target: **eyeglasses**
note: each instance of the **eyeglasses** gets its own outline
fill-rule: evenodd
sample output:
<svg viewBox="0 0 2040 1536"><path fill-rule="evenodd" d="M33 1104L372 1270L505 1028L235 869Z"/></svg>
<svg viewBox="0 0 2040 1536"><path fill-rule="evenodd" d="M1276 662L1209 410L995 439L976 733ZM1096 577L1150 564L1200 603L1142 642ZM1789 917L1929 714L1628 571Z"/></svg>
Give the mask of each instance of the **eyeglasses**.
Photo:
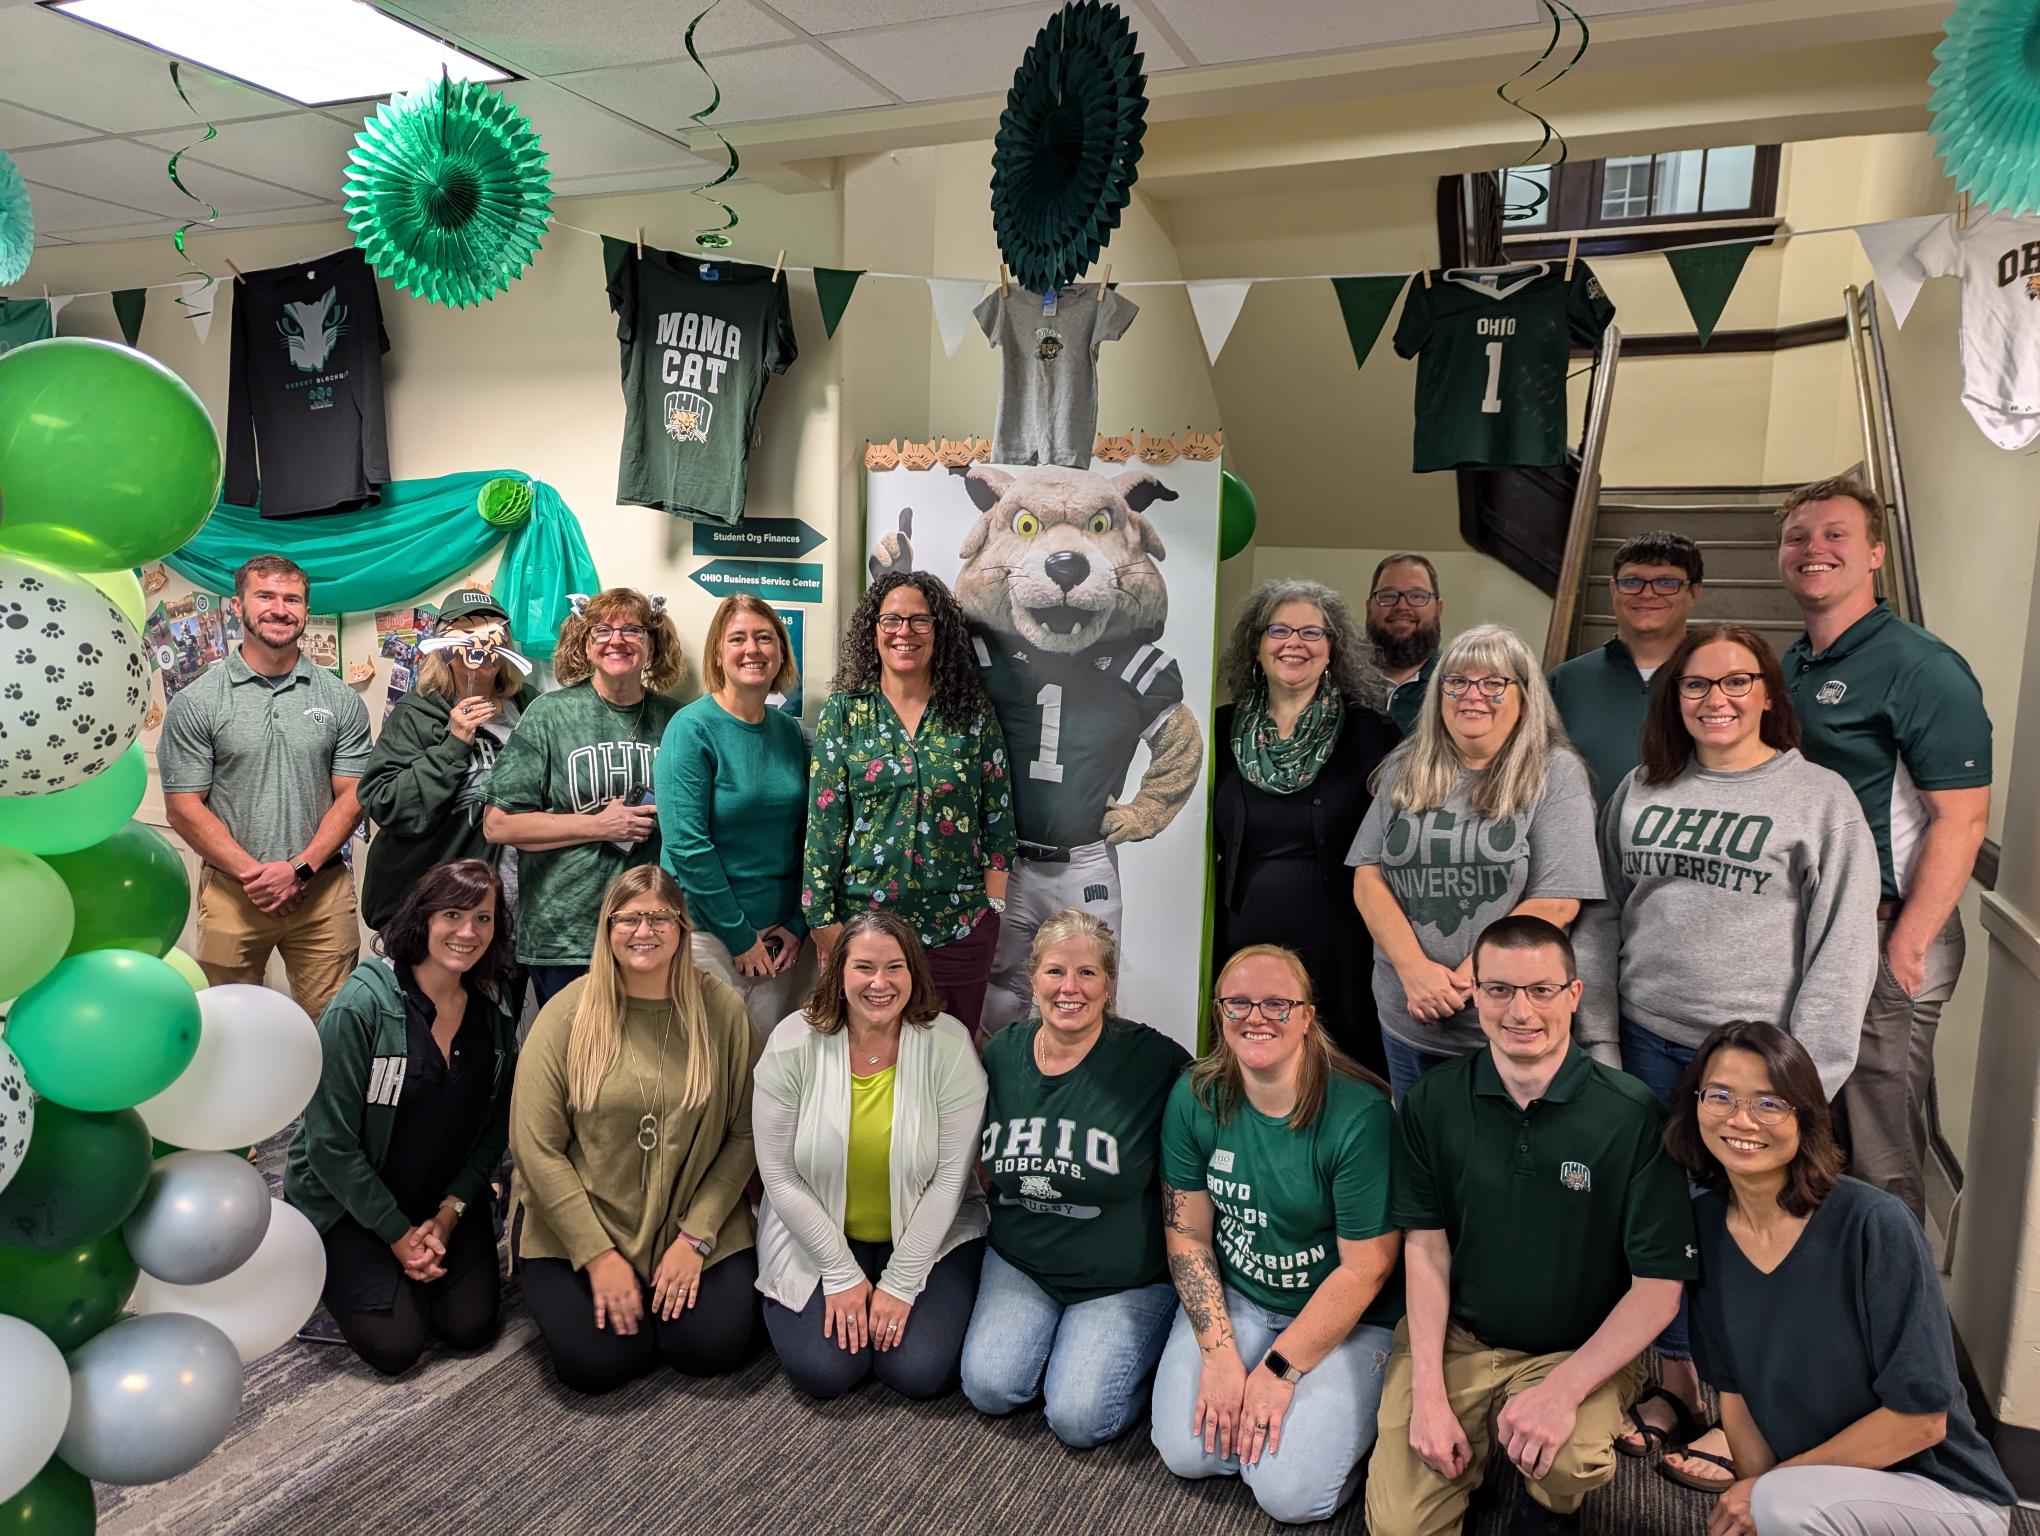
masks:
<svg viewBox="0 0 2040 1536"><path fill-rule="evenodd" d="M1739 698L1747 696L1759 679L1757 675L1749 672L1736 672L1717 678L1710 678L1693 675L1680 676L1676 684L1679 694L1689 700L1704 700L1717 685L1726 697Z"/></svg>
<svg viewBox="0 0 2040 1536"><path fill-rule="evenodd" d="M641 626L633 624L617 625L597 624L588 631L588 637L598 643L605 643L617 639L632 641L643 641L647 631Z"/></svg>
<svg viewBox="0 0 2040 1536"><path fill-rule="evenodd" d="M1509 687L1516 684L1514 679L1496 676L1473 679L1458 675L1449 675L1442 679L1441 688L1446 697L1456 699L1462 697L1471 689L1477 689L1488 702L1497 703L1505 696Z"/></svg>
<svg viewBox="0 0 2040 1536"><path fill-rule="evenodd" d="M1293 636L1311 644L1324 641L1329 633L1323 626L1315 625L1293 626L1286 624L1276 623L1264 626L1263 633L1267 638L1280 642Z"/></svg>
<svg viewBox="0 0 2040 1536"><path fill-rule="evenodd" d="M1242 1022L1252 1017L1257 1011L1266 1020L1277 1023L1287 1022L1293 1009L1307 1005L1302 999L1268 998L1258 1000L1242 997L1225 997L1217 999L1217 1005L1224 1018L1234 1022Z"/></svg>
<svg viewBox="0 0 2040 1536"><path fill-rule="evenodd" d="M895 614L881 614L877 620L877 628L885 634L896 634L905 629L916 635L928 635L935 626L934 616L930 614L901 615Z"/></svg>
<svg viewBox="0 0 2040 1536"><path fill-rule="evenodd" d="M1477 983L1478 990L1491 1002L1502 1007L1510 1006L1518 993L1527 994L1534 1005L1549 1005L1570 990L1572 982L1562 984L1538 983L1517 985L1494 981Z"/></svg>
<svg viewBox="0 0 2040 1536"><path fill-rule="evenodd" d="M1402 590L1383 587L1370 594L1370 601L1374 606L1385 609L1392 609L1400 602L1414 609L1421 609L1432 603L1436 597L1435 592L1425 589Z"/></svg>
<svg viewBox="0 0 2040 1536"><path fill-rule="evenodd" d="M1621 576L1613 578L1613 584L1618 591L1627 595L1638 595L1647 587L1657 594L1672 597L1689 585L1688 579L1678 577L1662 577L1646 578L1638 576Z"/></svg>
<svg viewBox="0 0 2040 1536"><path fill-rule="evenodd" d="M1797 1111L1793 1105L1770 1094L1760 1094L1747 1098L1732 1093L1724 1088L1710 1087L1698 1091L1696 1095L1701 1111L1713 1118L1726 1119L1738 1108L1746 1109L1759 1124L1776 1126L1795 1116Z"/></svg>
<svg viewBox="0 0 2040 1536"><path fill-rule="evenodd" d="M608 921L612 932L633 932L642 927L648 927L657 934L671 932L678 926L680 919L678 914L670 910L662 909L651 911L613 914Z"/></svg>

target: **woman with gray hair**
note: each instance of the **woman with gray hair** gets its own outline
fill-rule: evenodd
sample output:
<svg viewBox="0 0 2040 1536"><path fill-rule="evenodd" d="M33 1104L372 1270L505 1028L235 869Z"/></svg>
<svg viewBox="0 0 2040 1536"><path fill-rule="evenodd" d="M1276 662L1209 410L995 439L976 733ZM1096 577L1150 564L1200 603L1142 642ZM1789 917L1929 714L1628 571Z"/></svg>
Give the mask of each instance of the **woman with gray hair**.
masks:
<svg viewBox="0 0 2040 1536"><path fill-rule="evenodd" d="M1514 914L1533 915L1567 928L1584 902L1604 896L1588 771L1568 740L1541 672L1524 640L1505 627L1484 624L1448 642L1431 679L1415 730L1375 773L1373 804L1348 854L1355 903L1376 945L1373 984L1396 1103L1424 1071L1486 1044L1473 1003L1473 949L1490 922Z"/></svg>
<svg viewBox="0 0 2040 1536"><path fill-rule="evenodd" d="M1300 953L1312 982L1321 1021L1342 1050L1380 1074L1387 1068L1370 982L1371 944L1349 897L1350 879L1342 860L1371 804L1370 778L1401 736L1382 710L1389 691L1345 596L1317 581L1277 580L1261 584L1241 607L1221 661L1221 677L1234 702L1217 710L1214 812L1215 955L1227 955L1254 944L1279 943Z"/></svg>

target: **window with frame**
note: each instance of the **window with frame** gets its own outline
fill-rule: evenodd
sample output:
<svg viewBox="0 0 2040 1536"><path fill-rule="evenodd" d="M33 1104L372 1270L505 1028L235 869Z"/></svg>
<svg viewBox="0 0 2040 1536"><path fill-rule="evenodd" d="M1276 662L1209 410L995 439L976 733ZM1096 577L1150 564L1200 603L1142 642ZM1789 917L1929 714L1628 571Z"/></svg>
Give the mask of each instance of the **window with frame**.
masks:
<svg viewBox="0 0 2040 1536"><path fill-rule="evenodd" d="M1493 173L1500 190L1502 243L1510 259L1535 259L1563 254L1576 238L1582 254L1599 255L1658 249L1691 242L1691 226L1704 225L1720 234L1765 234L1776 227L1779 145L1747 145L1610 157L1552 165L1508 168Z"/></svg>

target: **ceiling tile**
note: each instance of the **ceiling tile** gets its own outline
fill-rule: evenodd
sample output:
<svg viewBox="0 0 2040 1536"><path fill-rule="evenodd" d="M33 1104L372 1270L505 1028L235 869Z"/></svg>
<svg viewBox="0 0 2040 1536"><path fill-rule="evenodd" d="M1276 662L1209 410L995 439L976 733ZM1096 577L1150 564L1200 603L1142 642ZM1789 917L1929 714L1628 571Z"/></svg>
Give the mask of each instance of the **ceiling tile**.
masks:
<svg viewBox="0 0 2040 1536"><path fill-rule="evenodd" d="M720 57L713 72L722 92L722 106L711 123L739 123L819 114L889 104L892 99L863 80L831 54L811 42L762 48ZM606 69L567 76L563 81L575 91L611 107L640 122L675 131L687 124L687 114L709 104L700 72L685 58L677 62Z"/></svg>
<svg viewBox="0 0 2040 1536"><path fill-rule="evenodd" d="M567 88L545 81L528 81L506 84L504 94L524 110L540 136L555 180L593 175L671 167L706 168L708 164L685 147L597 103L582 99Z"/></svg>
<svg viewBox="0 0 2040 1536"><path fill-rule="evenodd" d="M273 118L222 125L215 140L193 146L180 162L180 167L204 167L241 173L322 198L337 196L355 133L330 117L317 112L305 111ZM187 129L141 136L144 142L167 154L192 143L199 135ZM195 175L187 179L195 192L206 192Z"/></svg>
<svg viewBox="0 0 2040 1536"><path fill-rule="evenodd" d="M906 101L924 101L1004 94L1012 83L1015 68L1047 19L1060 7L1044 3L977 16L962 16L830 37L827 46ZM1183 62L1157 27L1145 26L1137 7L1125 7L1140 39L1147 74L1180 68Z"/></svg>
<svg viewBox="0 0 2040 1536"><path fill-rule="evenodd" d="M470 45L475 51L527 75L545 75L685 56L684 26L692 11L674 0L605 0L601 7L550 0L380 0L382 9ZM703 54L787 40L795 34L748 0L723 0L704 19L694 41Z"/></svg>
<svg viewBox="0 0 2040 1536"><path fill-rule="evenodd" d="M200 206L179 192L167 176L168 151L123 139L104 139L81 144L24 151L15 158L25 179L102 197L148 212L187 217ZM325 199L209 167L182 177L192 193L225 214L296 207Z"/></svg>
<svg viewBox="0 0 2040 1536"><path fill-rule="evenodd" d="M1013 0L775 0L775 8L795 25L814 35L836 34L882 26L994 11L1010 6Z"/></svg>
<svg viewBox="0 0 2040 1536"><path fill-rule="evenodd" d="M1147 0L1203 65L1221 65L1245 60L1350 50L1427 38L1531 26L1548 15L1537 0L1429 0L1424 4L1357 4L1352 0L1286 0L1280 5L1244 5L1235 0Z"/></svg>
<svg viewBox="0 0 2040 1536"><path fill-rule="evenodd" d="M58 188L39 185L31 182L29 188L31 207L37 230L57 234L67 234L83 230L93 230L132 222L143 216L139 210L110 203Z"/></svg>
<svg viewBox="0 0 2040 1536"><path fill-rule="evenodd" d="M98 130L29 110L6 101L0 101L0 150L14 150L40 145L72 141L97 136Z"/></svg>
<svg viewBox="0 0 2040 1536"><path fill-rule="evenodd" d="M140 45L34 5L0 10L0 98L111 133L170 128L192 119L192 111L180 100L168 74L169 58ZM196 111L215 121L273 114L294 104L190 65L180 72Z"/></svg>

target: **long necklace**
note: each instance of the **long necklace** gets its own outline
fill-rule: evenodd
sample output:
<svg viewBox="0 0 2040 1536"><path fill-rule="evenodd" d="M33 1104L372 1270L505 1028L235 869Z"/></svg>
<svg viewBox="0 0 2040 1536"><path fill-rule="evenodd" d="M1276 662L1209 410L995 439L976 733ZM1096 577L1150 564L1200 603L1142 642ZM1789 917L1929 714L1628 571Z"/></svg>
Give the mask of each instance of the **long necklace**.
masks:
<svg viewBox="0 0 2040 1536"><path fill-rule="evenodd" d="M638 1090L643 1113L639 1122L636 1139L641 1151L641 1191L649 1193L651 1178L651 1161L654 1150L660 1148L665 1089L663 1065L667 1042L671 1031L670 1016L661 1031L657 1073L658 1091L656 1113L652 1106L652 1098L637 1067L630 1037L626 1031L624 1043L625 1056ZM663 1152L660 1153L661 1173L663 1169Z"/></svg>

